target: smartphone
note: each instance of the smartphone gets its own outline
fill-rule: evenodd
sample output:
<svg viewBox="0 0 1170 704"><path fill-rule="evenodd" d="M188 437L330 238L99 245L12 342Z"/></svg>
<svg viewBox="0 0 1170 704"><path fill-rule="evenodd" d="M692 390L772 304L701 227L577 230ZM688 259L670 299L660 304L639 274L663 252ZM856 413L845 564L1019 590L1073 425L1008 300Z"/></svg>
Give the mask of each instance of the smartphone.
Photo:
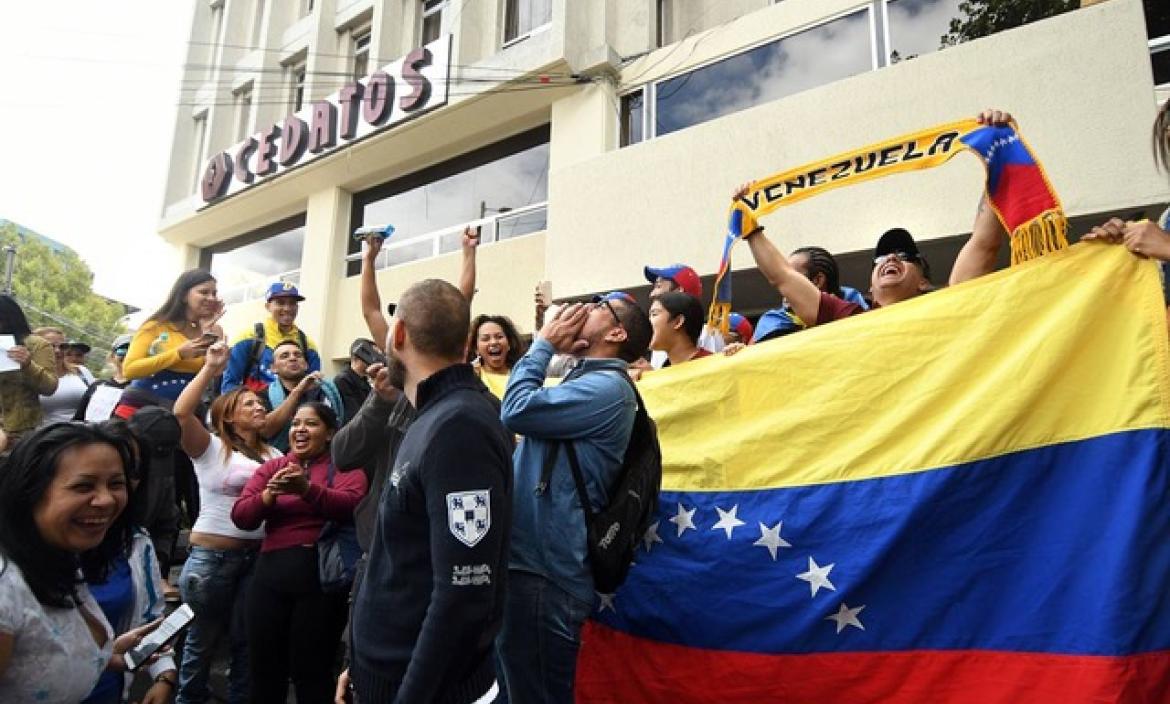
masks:
<svg viewBox="0 0 1170 704"><path fill-rule="evenodd" d="M363 344L354 349L354 355L368 365L377 364L387 364L387 358L378 350L373 346L369 344Z"/></svg>
<svg viewBox="0 0 1170 704"><path fill-rule="evenodd" d="M127 668L131 671L135 671L149 660L157 651L173 642L191 622L194 617L194 612L188 604L183 604L173 612L153 631L143 638L136 647L125 653L124 658Z"/></svg>
<svg viewBox="0 0 1170 704"><path fill-rule="evenodd" d="M199 339L199 342L214 343L219 340L219 336L212 332L206 331L202 333Z"/></svg>

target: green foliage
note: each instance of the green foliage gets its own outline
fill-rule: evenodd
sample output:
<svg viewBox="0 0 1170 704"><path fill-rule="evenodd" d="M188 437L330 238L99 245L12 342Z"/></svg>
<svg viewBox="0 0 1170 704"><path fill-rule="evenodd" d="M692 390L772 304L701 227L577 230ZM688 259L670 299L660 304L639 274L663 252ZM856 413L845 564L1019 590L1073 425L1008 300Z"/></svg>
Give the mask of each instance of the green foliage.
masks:
<svg viewBox="0 0 1170 704"><path fill-rule="evenodd" d="M116 336L127 331L119 322L126 312L122 306L94 293L92 289L93 273L73 250L54 251L48 244L34 236L22 236L14 223L4 223L0 228L0 247L14 245L17 249L13 277L13 293L23 309L32 328L50 326L62 329L67 338L87 342L93 349L87 359L87 366L96 373L101 370L111 343ZM5 259L0 256L0 277L4 271Z"/></svg>
<svg viewBox="0 0 1170 704"><path fill-rule="evenodd" d="M1080 6L1080 0L964 0L958 7L964 16L952 19L947 33L941 37L941 48L954 45L1020 26L1075 9Z"/></svg>

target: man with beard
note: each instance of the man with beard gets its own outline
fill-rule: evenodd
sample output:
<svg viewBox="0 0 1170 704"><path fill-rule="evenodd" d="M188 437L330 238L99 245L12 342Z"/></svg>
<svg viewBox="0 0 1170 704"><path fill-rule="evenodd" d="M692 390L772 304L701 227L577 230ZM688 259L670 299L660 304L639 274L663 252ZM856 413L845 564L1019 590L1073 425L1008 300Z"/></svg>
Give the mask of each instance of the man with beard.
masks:
<svg viewBox="0 0 1170 704"><path fill-rule="evenodd" d="M606 296L589 305L570 305L546 322L525 356L514 365L504 397L502 417L506 428L523 437L515 454L514 528L509 564L507 606L498 646L509 700L515 704L572 701L576 658L584 619L596 609L594 583L588 562L585 518L567 452L551 453L555 443L571 439L582 473L586 493L594 511L605 507L620 470L634 423L638 400L627 376L627 365L646 352L652 333L647 315L628 297ZM559 386L544 387L548 363L554 353L573 354L579 362ZM547 484L541 478L548 457L554 458Z"/></svg>
<svg viewBox="0 0 1170 704"><path fill-rule="evenodd" d="M274 355L277 344L285 340L296 341L302 349L310 372L320 372L321 360L315 345L295 324L300 302L304 300L295 285L285 282L277 282L270 285L267 292L265 307L271 315L264 321L255 323L252 328L241 332L231 346L228 365L224 372L220 390L225 393L242 384L257 391L276 380Z"/></svg>
<svg viewBox="0 0 1170 704"><path fill-rule="evenodd" d="M272 370L276 376L276 380L256 392L269 411L265 432L271 445L287 454L288 448L288 433L292 419L300 405L314 401L322 402L331 408L337 416L339 423L344 422L344 406L341 395L332 381L323 379L319 371L309 372L304 352L296 340L281 340L273 350Z"/></svg>
<svg viewBox="0 0 1170 704"><path fill-rule="evenodd" d="M402 388L417 414L401 442L387 485L383 488L366 571L355 596L351 625L352 657L348 674L359 702L492 702L499 691L493 660L493 643L502 618L506 562L511 520L511 436L499 422L499 406L464 359L470 315L468 302L454 286L434 278L411 286L400 298L385 346L389 364L375 378L375 394L385 383Z"/></svg>

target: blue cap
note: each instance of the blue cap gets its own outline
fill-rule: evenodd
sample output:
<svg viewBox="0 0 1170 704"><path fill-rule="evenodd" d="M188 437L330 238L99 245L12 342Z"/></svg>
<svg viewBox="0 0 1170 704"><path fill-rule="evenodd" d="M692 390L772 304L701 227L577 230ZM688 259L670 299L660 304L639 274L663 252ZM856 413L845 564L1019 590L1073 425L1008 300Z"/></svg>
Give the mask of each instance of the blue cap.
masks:
<svg viewBox="0 0 1170 704"><path fill-rule="evenodd" d="M595 295L592 300L592 302L597 303L604 301L611 301L620 300L630 304L636 305L636 301L630 294L619 291L614 291L603 295Z"/></svg>
<svg viewBox="0 0 1170 704"><path fill-rule="evenodd" d="M306 299L300 295L296 286L287 282L275 282L268 287L266 297L266 301L270 301L275 298L294 298L298 301L302 301Z"/></svg>
<svg viewBox="0 0 1170 704"><path fill-rule="evenodd" d="M752 341L757 342L792 333L803 329L786 309L774 309L766 312L760 317L756 324Z"/></svg>
<svg viewBox="0 0 1170 704"><path fill-rule="evenodd" d="M702 288L701 279L693 268L684 264L675 264L667 267L654 267L648 266L644 267L644 273L646 280L652 284L659 278L663 278L671 280L684 292L697 298L702 299Z"/></svg>

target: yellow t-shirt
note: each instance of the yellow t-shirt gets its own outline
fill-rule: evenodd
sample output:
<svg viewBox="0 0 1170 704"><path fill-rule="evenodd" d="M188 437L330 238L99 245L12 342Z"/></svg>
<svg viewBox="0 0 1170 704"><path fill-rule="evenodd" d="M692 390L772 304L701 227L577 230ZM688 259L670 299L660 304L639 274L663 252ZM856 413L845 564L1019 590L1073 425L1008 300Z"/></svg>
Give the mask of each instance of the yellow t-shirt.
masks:
<svg viewBox="0 0 1170 704"><path fill-rule="evenodd" d="M481 380L493 395L502 400L506 389L509 377L507 373L502 374L498 373L490 372L481 368L479 371L479 376Z"/></svg>
<svg viewBox="0 0 1170 704"><path fill-rule="evenodd" d="M204 361L202 356L189 359L181 359L178 349L190 340L179 327L169 322L150 321L142 326L134 335L123 364L123 376L131 380L148 378L162 371L195 374L202 368Z"/></svg>

